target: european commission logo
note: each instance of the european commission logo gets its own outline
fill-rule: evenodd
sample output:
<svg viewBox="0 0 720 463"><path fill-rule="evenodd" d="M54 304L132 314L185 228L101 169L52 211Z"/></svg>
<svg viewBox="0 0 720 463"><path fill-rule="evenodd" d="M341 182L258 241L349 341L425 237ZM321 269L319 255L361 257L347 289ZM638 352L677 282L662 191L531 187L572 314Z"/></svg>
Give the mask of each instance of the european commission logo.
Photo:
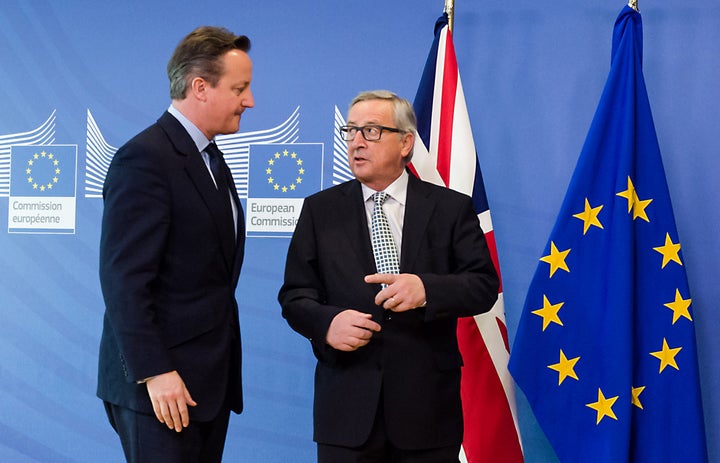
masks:
<svg viewBox="0 0 720 463"><path fill-rule="evenodd" d="M322 189L323 143L287 143L285 144L251 144L249 148L249 167L248 194L246 211L247 221L247 236L284 237L291 236L300 213L304 198Z"/></svg>
<svg viewBox="0 0 720 463"><path fill-rule="evenodd" d="M8 233L75 233L76 201L77 145L13 145L10 154L10 189L8 213Z"/></svg>

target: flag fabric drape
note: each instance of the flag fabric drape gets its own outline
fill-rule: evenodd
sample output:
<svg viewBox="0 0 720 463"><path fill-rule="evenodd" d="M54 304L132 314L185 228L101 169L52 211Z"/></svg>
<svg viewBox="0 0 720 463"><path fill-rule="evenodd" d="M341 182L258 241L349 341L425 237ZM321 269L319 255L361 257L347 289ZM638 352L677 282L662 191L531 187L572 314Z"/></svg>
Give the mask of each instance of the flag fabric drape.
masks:
<svg viewBox="0 0 720 463"><path fill-rule="evenodd" d="M418 129L411 168L412 172L424 180L463 192L472 198L498 273L499 268L490 212L478 163L451 35L447 23L447 16L443 15L435 24L435 36L413 105L418 119ZM474 317L459 319L458 324L458 340L464 363L461 386L465 431L461 458L470 463L497 462L513 463L523 461L515 404L514 384L507 369L509 351L501 286L498 301L490 312Z"/></svg>
<svg viewBox="0 0 720 463"><path fill-rule="evenodd" d="M707 462L707 454L700 393L692 306L681 249L642 70L642 23L640 13L625 6L614 25L611 66L609 75L561 209L528 292L510 360L510 372L526 395L538 421L561 462Z"/></svg>

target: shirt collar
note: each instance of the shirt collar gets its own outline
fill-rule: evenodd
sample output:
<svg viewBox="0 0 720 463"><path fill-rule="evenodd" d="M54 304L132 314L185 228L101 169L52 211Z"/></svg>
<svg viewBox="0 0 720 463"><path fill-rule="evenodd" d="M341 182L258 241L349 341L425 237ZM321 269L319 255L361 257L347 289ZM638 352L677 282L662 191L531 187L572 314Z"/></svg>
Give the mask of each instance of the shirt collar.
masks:
<svg viewBox="0 0 720 463"><path fill-rule="evenodd" d="M402 205L404 206L406 201L408 180L408 174L404 168L400 176L384 190L387 194ZM376 191L361 183L364 201L368 201Z"/></svg>
<svg viewBox="0 0 720 463"><path fill-rule="evenodd" d="M198 151L202 152L210 142L199 128L194 124L175 107L171 104L167 111L176 118L188 133L197 147Z"/></svg>

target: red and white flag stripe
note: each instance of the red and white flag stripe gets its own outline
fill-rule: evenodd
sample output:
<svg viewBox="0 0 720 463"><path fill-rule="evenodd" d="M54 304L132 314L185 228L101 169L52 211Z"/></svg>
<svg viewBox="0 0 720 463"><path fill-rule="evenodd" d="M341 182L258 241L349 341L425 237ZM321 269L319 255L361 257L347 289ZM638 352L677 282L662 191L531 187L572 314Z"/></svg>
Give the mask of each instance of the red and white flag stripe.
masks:
<svg viewBox="0 0 720 463"><path fill-rule="evenodd" d="M478 162L451 34L444 14L436 27L436 36L415 103L418 120L418 129L411 168L415 174L424 180L462 192L472 197L498 274L499 268L493 228ZM472 463L489 462L523 462L523 456L515 402L514 382L508 372L509 348L501 286L498 300L490 312L458 321L458 339L464 362L461 388L465 426L465 433L461 461ZM426 110L417 107L424 102L431 106ZM429 116L429 124L423 118ZM421 132L428 127L429 133Z"/></svg>

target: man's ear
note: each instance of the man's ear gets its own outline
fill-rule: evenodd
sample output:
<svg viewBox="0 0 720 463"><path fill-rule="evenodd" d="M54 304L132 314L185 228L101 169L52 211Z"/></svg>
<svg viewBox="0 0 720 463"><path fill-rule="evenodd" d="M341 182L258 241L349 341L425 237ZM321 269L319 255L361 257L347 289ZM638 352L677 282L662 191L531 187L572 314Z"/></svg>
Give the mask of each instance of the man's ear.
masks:
<svg viewBox="0 0 720 463"><path fill-rule="evenodd" d="M193 97L201 101L205 101L207 97L207 90L209 86L207 81L201 77L194 77L190 83L190 91Z"/></svg>
<svg viewBox="0 0 720 463"><path fill-rule="evenodd" d="M401 152L403 157L407 157L412 150L414 145L415 135L413 132L402 133L401 143L402 141L402 148Z"/></svg>

